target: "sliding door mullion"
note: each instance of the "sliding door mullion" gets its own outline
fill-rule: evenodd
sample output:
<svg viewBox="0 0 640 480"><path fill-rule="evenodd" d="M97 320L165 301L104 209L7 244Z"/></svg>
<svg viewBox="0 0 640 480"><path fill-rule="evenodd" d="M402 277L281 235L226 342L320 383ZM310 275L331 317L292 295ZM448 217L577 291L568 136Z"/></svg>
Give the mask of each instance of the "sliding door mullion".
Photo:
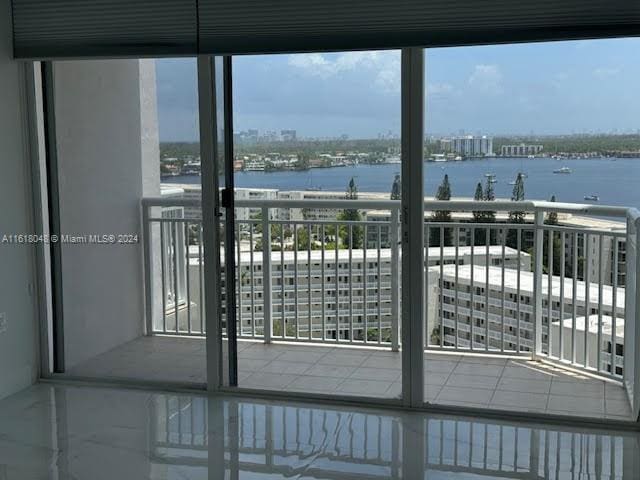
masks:
<svg viewBox="0 0 640 480"><path fill-rule="evenodd" d="M202 210L204 262L204 285L205 317L203 321L206 326L206 347L207 389L214 392L222 386L224 378L223 373L222 324L220 320L221 302L221 289L219 273L221 265L219 252L220 244L218 192L219 188L217 160L217 127L215 105L215 81L213 58L205 55L198 57L198 83L199 117L202 191Z"/></svg>
<svg viewBox="0 0 640 480"><path fill-rule="evenodd" d="M424 314L424 233L423 229L424 215L423 172L424 112L424 50L420 48L407 48L402 50L401 73L401 124L402 178L403 182L401 218L402 228L402 379L403 402L407 406L417 407L423 404L424 382L423 378Z"/></svg>
<svg viewBox="0 0 640 480"><path fill-rule="evenodd" d="M61 230L60 217L59 188L55 114L55 98L53 62L42 62L42 83L44 132L45 140L45 158L49 212L49 226L50 242L52 305L53 317L52 325L53 347L53 372L58 373L65 373L64 311L63 302L62 254L61 242L53 239L60 239Z"/></svg>
<svg viewBox="0 0 640 480"><path fill-rule="evenodd" d="M225 292L228 351L229 365L229 386L237 386L237 324L236 320L237 310L236 306L235 241L234 177L233 166L233 118L232 85L232 56L224 56L223 61L223 72L224 132L224 155L225 195L224 199L225 217Z"/></svg>

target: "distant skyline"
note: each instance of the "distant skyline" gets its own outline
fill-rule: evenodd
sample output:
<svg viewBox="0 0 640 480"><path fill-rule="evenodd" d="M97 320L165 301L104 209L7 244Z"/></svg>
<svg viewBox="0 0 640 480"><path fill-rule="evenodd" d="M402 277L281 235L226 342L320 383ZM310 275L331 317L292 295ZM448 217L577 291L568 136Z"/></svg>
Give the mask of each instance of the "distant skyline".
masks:
<svg viewBox="0 0 640 480"><path fill-rule="evenodd" d="M640 128L640 98L637 85L640 78L640 38L428 49L426 53L426 130L431 134L481 134L544 135L582 133L636 133ZM253 56L234 57L234 131L257 129L261 131L295 129L300 137L337 137L345 133L351 138L374 138L383 133L400 131L400 51L394 51ZM159 125L161 141L198 141L196 60L192 59L163 59L156 62Z"/></svg>

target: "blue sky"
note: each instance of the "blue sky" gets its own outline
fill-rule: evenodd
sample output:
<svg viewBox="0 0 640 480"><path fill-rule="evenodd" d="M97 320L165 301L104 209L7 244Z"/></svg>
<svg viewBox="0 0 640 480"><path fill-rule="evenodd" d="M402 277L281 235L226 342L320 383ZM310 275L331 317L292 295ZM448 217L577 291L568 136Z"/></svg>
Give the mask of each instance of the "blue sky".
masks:
<svg viewBox="0 0 640 480"><path fill-rule="evenodd" d="M585 132L640 131L640 98L638 84L640 77L640 39L614 39L530 44L429 49L426 53L426 128L428 133L441 134L457 133L520 134L559 134ZM234 122L236 131L252 128L267 130L295 129L303 137L323 137L347 134L352 138L373 138L388 131L400 133L400 51L248 56L234 58ZM177 59L156 61L158 105L161 140L197 140L197 80L195 59Z"/></svg>

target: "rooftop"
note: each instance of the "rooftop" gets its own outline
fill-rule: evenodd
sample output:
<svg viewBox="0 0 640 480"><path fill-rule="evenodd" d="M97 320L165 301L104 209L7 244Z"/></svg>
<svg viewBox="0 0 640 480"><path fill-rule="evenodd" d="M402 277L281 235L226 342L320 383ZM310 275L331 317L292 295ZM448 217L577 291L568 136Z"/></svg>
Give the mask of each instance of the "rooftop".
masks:
<svg viewBox="0 0 640 480"><path fill-rule="evenodd" d="M495 267L489 267L489 284L494 290L501 291L503 283L503 271L505 291L511 293L517 293L518 277L518 271L514 269ZM561 285L564 284L564 295L565 303L570 302L573 297L573 279L560 277L554 275L551 279L551 293L554 301L559 301ZM534 272L526 271L520 271L520 294L533 295L534 287ZM475 287L481 287L485 285L487 278L486 266L475 265L473 271L473 281ZM469 285L471 277L471 265L459 265L458 270L458 279L461 284ZM610 308L613 304L613 286L602 285L602 305ZM584 305L586 294L586 282L577 280L576 285L576 300L578 304ZM595 283L589 283L589 301L595 307L599 302L599 285ZM617 287L616 296L617 309L624 312L625 304L625 287ZM444 265L443 270L444 277L450 281L455 281L456 265ZM542 274L542 296L548 296L549 286L548 274ZM441 267L430 267L429 271L439 273Z"/></svg>
<svg viewBox="0 0 640 480"><path fill-rule="evenodd" d="M391 258L391 248L373 249L347 249L341 248L337 250L339 261L347 262L351 259L353 261L363 261L366 255L367 261L375 261L379 258L387 260ZM271 255L272 263L277 264L283 259L287 263L292 263L297 259L298 263L306 263L309 257L308 250L291 251L293 250L277 251L272 250ZM487 248L483 246L470 247L466 246L457 247L459 259L470 257L472 250L476 261L481 261L487 256ZM254 264L261 264L263 258L262 251L240 251L240 264L250 263L252 256ZM442 259L451 261L455 259L456 247L443 247L442 252ZM429 261L439 261L441 257L441 247L429 247L428 252ZM502 246L489 246L489 256L493 258L502 258ZM325 263L334 261L336 257L336 249L324 249L324 255ZM198 259L201 251L197 245L189 245L189 254L192 261ZM505 246L505 259L510 260L518 258L518 250ZM319 250L311 250L311 261L322 262L323 252ZM529 260L530 255L524 252L520 252L521 261ZM238 260L236 251L236 261Z"/></svg>

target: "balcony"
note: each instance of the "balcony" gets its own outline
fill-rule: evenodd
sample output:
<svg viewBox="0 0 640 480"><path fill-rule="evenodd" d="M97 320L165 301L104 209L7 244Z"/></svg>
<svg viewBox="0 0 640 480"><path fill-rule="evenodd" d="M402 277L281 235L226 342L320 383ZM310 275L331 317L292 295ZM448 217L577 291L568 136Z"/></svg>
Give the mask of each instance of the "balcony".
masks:
<svg viewBox="0 0 640 480"><path fill-rule="evenodd" d="M638 211L623 208L539 202L425 201L425 237L424 400L432 404L623 420L631 420L635 367L634 343L624 339L635 339L636 295L624 295L627 288L635 292L637 227ZM399 202L358 200L237 200L235 259L239 388L396 399L401 393L401 259ZM71 373L82 376L132 377L204 384L206 380L202 224L199 201L165 198L144 200L146 299L149 312L147 335L75 367ZM451 222L432 222L431 211L453 211ZM359 220L338 220L337 212L348 209L360 211ZM498 211L491 221L473 221L473 212ZM602 216L619 221L603 228ZM225 309L221 316L226 333Z"/></svg>

